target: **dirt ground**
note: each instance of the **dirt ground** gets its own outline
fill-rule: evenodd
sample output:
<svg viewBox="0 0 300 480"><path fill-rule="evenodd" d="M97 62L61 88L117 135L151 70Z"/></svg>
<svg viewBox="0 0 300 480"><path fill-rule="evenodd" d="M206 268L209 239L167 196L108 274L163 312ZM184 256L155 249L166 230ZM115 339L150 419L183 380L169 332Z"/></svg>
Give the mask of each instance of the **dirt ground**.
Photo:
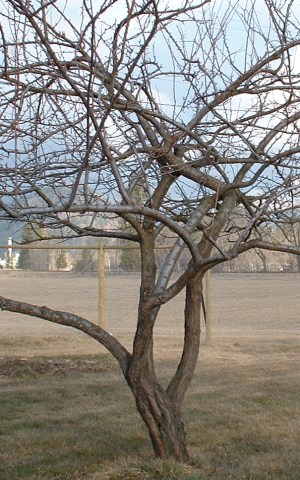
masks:
<svg viewBox="0 0 300 480"><path fill-rule="evenodd" d="M280 345L284 343L300 346L300 278L298 274L281 274L212 274L212 332L215 351L227 349L231 346L261 344L262 348L271 343ZM38 305L45 305L51 308L75 313L97 323L98 309L98 276L88 275L77 275L70 273L42 273L14 271L0 271L0 295ZM21 357L67 355L83 355L94 354L105 351L99 344L82 333L69 328L52 324L45 321L8 312L0 312L0 357ZM106 275L106 326L108 331L119 339L130 349L135 326L138 299L139 281L138 275ZM183 321L184 295L183 293L161 309L155 332L155 345L156 355L161 358L172 358L180 354L183 331ZM203 334L202 343L205 343L205 326L203 325Z"/></svg>

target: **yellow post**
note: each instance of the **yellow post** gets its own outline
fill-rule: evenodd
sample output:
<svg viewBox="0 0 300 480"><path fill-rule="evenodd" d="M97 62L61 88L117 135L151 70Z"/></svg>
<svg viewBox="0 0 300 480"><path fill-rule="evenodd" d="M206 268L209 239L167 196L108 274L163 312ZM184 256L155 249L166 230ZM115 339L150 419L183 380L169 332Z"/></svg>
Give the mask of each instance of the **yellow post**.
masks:
<svg viewBox="0 0 300 480"><path fill-rule="evenodd" d="M98 323L101 328L105 329L105 266L104 249L102 244L100 243L98 251L99 270L98 279L98 288L99 286L98 295Z"/></svg>
<svg viewBox="0 0 300 480"><path fill-rule="evenodd" d="M211 296L211 272L212 271L208 270L205 276L206 280L205 298L206 312L206 345L212 345L212 338L211 327L212 317Z"/></svg>

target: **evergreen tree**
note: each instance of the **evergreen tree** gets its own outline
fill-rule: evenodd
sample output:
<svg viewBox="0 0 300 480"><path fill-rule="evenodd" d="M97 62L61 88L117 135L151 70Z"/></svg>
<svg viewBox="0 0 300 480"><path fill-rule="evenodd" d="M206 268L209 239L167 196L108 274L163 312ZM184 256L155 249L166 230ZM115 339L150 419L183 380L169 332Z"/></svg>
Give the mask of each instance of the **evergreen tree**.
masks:
<svg viewBox="0 0 300 480"><path fill-rule="evenodd" d="M74 270L81 273L88 272L97 271L97 262L94 257L93 252L92 250L83 250L80 258L76 264L75 265Z"/></svg>
<svg viewBox="0 0 300 480"><path fill-rule="evenodd" d="M121 254L120 263L119 265L122 270L129 271L139 271L140 269L141 264L140 251L137 249L123 249ZM130 242L124 242L125 247L126 246L130 246Z"/></svg>
<svg viewBox="0 0 300 480"><path fill-rule="evenodd" d="M49 266L49 257L48 250L27 250L25 249L21 251L18 263L18 268L23 269L29 269L39 271L48 270ZM37 241L42 238L42 233L41 228L36 224L28 223L23 226L21 237L21 241L25 244Z"/></svg>
<svg viewBox="0 0 300 480"><path fill-rule="evenodd" d="M30 269L31 267L31 254L30 250L24 250L21 250L18 263L18 268L23 269ZM22 243L27 243L35 239L36 238L32 224L28 223L23 226L21 235L21 239Z"/></svg>
<svg viewBox="0 0 300 480"><path fill-rule="evenodd" d="M67 257L64 250L62 250L57 258L56 262L56 266L58 270L65 270L67 267L68 266Z"/></svg>

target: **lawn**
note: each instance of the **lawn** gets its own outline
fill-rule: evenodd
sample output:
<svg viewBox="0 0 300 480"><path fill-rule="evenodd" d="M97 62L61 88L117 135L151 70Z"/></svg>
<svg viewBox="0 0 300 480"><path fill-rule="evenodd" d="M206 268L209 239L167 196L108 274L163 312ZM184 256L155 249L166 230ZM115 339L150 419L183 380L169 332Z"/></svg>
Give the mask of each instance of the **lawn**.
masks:
<svg viewBox="0 0 300 480"><path fill-rule="evenodd" d="M114 362L107 355L93 356L22 359L1 359L0 433L1 437L0 480L46 479L107 480L153 479L216 480L300 480L300 454L299 449L300 427L300 378L299 361L300 347L287 343L281 345L257 346L234 345L225 347L202 347L202 357L185 404L185 417L191 456L190 465L181 467L171 462L160 462L154 459L146 432L136 412L133 399ZM172 362L161 362L158 368L163 382L175 367Z"/></svg>
<svg viewBox="0 0 300 480"><path fill-rule="evenodd" d="M183 466L155 460L147 433L136 411L133 398L116 364L100 345L80 332L31 318L3 312L0 316L0 480L300 480L300 358L299 275L231 275L213 275L213 347L204 346L204 333L198 365L184 405L184 413L191 459L190 464ZM0 276L1 295L77 313L97 322L97 277L14 272ZM138 277L107 276L106 288L107 328L130 349L134 330L138 295ZM180 295L163 310L155 329L155 351L158 375L165 385L171 376L181 352L183 299Z"/></svg>

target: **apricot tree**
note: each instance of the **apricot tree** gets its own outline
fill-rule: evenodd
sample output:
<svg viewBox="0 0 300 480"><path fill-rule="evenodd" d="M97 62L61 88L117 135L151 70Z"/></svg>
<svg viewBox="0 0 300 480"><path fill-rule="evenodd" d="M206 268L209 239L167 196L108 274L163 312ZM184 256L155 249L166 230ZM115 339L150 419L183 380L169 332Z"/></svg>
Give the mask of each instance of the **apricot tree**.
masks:
<svg viewBox="0 0 300 480"><path fill-rule="evenodd" d="M186 461L188 457L185 431L181 416L182 404L197 362L200 340L200 313L203 276L209 269L250 249L268 249L300 254L299 245L274 241L272 232L300 219L294 213L299 209L300 97L299 67L300 27L295 1L266 0L232 1L152 0L84 0L74 3L67 0L0 0L1 95L0 100L1 122L0 219L18 222L30 222L51 231L51 238L92 236L98 238L126 239L139 245L141 257L140 299L132 351L128 351L118 340L91 322L76 315L1 297L1 310L18 312L76 328L93 337L108 349L117 360L135 398L138 410L148 429L156 456ZM182 290L186 292L183 320L185 330L183 352L177 368L166 389L157 380L153 351L153 331L158 314L164 305ZM158 272L155 248L162 232L168 230L174 242ZM188 267L174 281L171 275L181 255L189 251ZM121 220L131 228L117 228Z"/></svg>

